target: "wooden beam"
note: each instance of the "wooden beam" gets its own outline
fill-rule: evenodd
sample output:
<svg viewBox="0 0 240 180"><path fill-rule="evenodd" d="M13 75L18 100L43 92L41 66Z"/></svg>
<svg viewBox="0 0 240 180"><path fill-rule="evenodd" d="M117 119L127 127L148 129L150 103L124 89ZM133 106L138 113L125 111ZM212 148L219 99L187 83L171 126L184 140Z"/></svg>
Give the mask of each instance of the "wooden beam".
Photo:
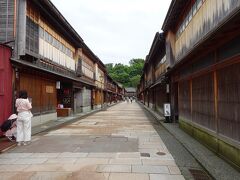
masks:
<svg viewBox="0 0 240 180"><path fill-rule="evenodd" d="M190 103L191 117L192 122L193 121L192 116L193 118L193 98L192 85L192 80L191 78L189 82L190 88Z"/></svg>
<svg viewBox="0 0 240 180"><path fill-rule="evenodd" d="M218 84L217 77L217 73L216 69L213 73L214 79L214 110L215 126L217 134L219 130L218 126L219 128L218 115Z"/></svg>

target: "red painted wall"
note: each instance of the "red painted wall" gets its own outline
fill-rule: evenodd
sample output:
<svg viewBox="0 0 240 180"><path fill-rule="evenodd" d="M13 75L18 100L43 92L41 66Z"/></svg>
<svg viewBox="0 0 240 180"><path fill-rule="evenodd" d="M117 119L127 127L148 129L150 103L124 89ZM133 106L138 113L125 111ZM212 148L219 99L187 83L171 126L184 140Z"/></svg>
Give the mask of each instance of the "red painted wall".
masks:
<svg viewBox="0 0 240 180"><path fill-rule="evenodd" d="M12 67L10 62L11 52L11 48L8 47L3 45L0 45L0 126L12 113Z"/></svg>

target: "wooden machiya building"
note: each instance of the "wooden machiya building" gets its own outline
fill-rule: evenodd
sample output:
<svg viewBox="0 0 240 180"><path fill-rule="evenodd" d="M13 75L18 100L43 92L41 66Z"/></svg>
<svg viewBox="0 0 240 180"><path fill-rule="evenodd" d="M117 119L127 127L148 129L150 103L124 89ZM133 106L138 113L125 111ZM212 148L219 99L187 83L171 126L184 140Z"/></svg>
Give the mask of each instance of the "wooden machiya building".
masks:
<svg viewBox="0 0 240 180"><path fill-rule="evenodd" d="M104 103L105 86L106 82L106 68L104 64L99 60L98 63L95 64L95 85L96 87L93 94L94 109L98 109L102 107Z"/></svg>
<svg viewBox="0 0 240 180"><path fill-rule="evenodd" d="M165 38L164 33L159 33L157 32L155 36L151 47L149 53L146 58L144 66L143 74L141 78L140 84L138 88L138 99L144 103L147 106L152 109L161 114L163 114L163 109L164 103L168 103L169 101L169 91L167 91L169 88L169 84L168 79L166 75L166 59L165 42Z"/></svg>
<svg viewBox="0 0 240 180"><path fill-rule="evenodd" d="M126 91L125 93L125 89L122 84L118 83L116 83L117 91L117 101L122 101L124 98Z"/></svg>
<svg viewBox="0 0 240 180"><path fill-rule="evenodd" d="M168 66L172 68L170 69L171 85L171 104L174 109L174 114L178 117L181 128L200 141L228 161L240 168L240 0L173 0L171 4L162 28L166 35L166 57Z"/></svg>
<svg viewBox="0 0 240 180"><path fill-rule="evenodd" d="M76 71L77 71L77 76L79 77L86 82L89 82L89 84L83 83L81 85L77 85L77 83L74 87L74 106L76 110L75 112L79 113L80 112L84 112L89 111L94 109L94 105L95 87L95 71L96 71L95 67L99 60L93 52L85 45L85 46L78 51L79 55L78 63ZM93 84L94 86L90 85Z"/></svg>
<svg viewBox="0 0 240 180"><path fill-rule="evenodd" d="M105 82L106 88L105 86L106 91L105 96L105 100L104 100L107 104L111 104L111 103L116 101L117 97L117 85L112 78L108 75L106 78L106 84Z"/></svg>
<svg viewBox="0 0 240 180"><path fill-rule="evenodd" d="M124 91L123 87L112 79L108 74L105 65L100 61L98 61L97 65L96 63L95 82L95 87L96 85L94 96L94 108L96 109L101 107L105 107L109 104L114 103L123 99Z"/></svg>
<svg viewBox="0 0 240 180"><path fill-rule="evenodd" d="M119 85L114 81L112 79L107 73L106 67L100 59L88 48L82 48L82 50L81 61L79 61L80 65L80 74L81 78L85 80L94 84L94 86L86 85L85 84L83 89L81 88L79 92L79 96L76 93L76 97L81 97L80 98L80 101L76 101L81 108L81 111L87 111L104 107L111 102L112 102L119 97L122 96L122 87Z"/></svg>
<svg viewBox="0 0 240 180"><path fill-rule="evenodd" d="M15 99L18 91L23 89L27 91L33 102L33 107L32 111L34 115L33 125L40 124L57 118L56 108L60 103L64 108L68 108L75 112L90 108L92 99L92 90L95 86L94 81L94 67L95 60L92 56L92 52L88 48L81 38L51 2L47 0L40 1L34 0L21 0L17 1L11 0L0 0L1 5L0 37L1 43L9 44L13 49L11 61L13 68L13 87ZM84 96L79 95L79 92L84 94ZM79 100L82 103L79 105ZM82 98L75 98L80 96Z"/></svg>

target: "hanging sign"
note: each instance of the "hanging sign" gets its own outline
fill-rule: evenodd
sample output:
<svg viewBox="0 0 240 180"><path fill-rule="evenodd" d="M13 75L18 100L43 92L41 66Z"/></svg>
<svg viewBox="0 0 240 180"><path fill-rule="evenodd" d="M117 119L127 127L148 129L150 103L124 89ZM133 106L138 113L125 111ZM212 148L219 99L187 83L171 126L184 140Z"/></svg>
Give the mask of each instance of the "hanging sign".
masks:
<svg viewBox="0 0 240 180"><path fill-rule="evenodd" d="M166 93L169 93L170 91L169 84L166 84Z"/></svg>
<svg viewBox="0 0 240 180"><path fill-rule="evenodd" d="M60 89L60 81L57 81L56 84L56 89Z"/></svg>

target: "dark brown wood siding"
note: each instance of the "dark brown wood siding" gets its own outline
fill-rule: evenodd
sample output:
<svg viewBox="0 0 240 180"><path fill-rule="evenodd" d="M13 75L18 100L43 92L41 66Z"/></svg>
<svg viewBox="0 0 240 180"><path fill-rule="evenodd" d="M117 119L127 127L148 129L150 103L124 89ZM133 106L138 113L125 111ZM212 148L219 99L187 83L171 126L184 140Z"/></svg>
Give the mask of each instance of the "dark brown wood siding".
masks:
<svg viewBox="0 0 240 180"><path fill-rule="evenodd" d="M56 111L57 101L56 86L56 82L51 80L46 79L33 74L21 73L20 76L20 90L25 90L28 92L28 96L32 98L32 105L33 107L32 112L35 114L39 114L49 112L54 112Z"/></svg>
<svg viewBox="0 0 240 180"><path fill-rule="evenodd" d="M179 114L180 118L187 119L187 120L191 120L191 112L190 95L190 86L189 81L181 81L183 82L179 82L179 102L178 100L179 104Z"/></svg>
<svg viewBox="0 0 240 180"><path fill-rule="evenodd" d="M167 98L166 89L165 85L160 86L160 85L156 87L156 98L155 96L156 100L156 110L161 113L163 113L163 107L164 103L167 103Z"/></svg>
<svg viewBox="0 0 240 180"><path fill-rule="evenodd" d="M214 111L214 94L213 81L213 77L212 73L210 73L196 78L192 80L192 120L197 123L203 126L212 130L215 130Z"/></svg>
<svg viewBox="0 0 240 180"><path fill-rule="evenodd" d="M219 133L223 135L231 138L235 140L240 141L240 64L235 64L220 70L218 72L217 70L218 84L218 111L219 129Z"/></svg>

